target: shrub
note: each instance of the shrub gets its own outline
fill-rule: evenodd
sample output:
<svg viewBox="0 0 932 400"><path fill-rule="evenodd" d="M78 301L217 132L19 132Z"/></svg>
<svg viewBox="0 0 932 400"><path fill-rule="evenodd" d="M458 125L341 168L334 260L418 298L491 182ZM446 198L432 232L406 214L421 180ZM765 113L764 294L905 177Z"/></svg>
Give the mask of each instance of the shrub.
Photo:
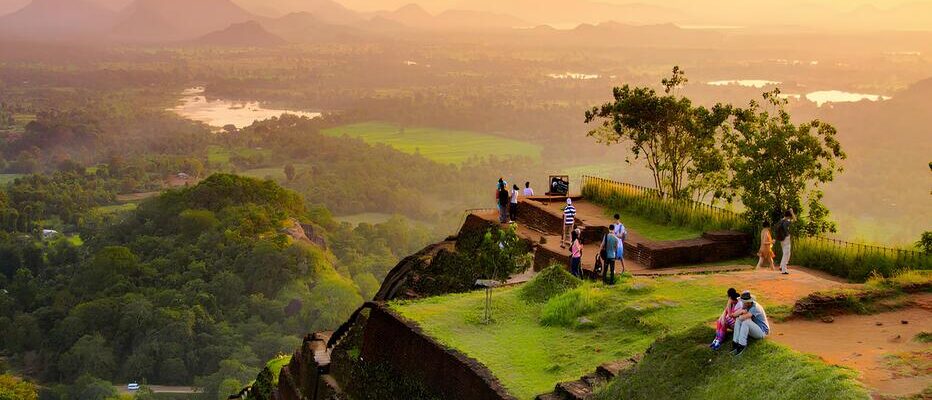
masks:
<svg viewBox="0 0 932 400"><path fill-rule="evenodd" d="M585 285L568 291L550 299L544 306L541 312L541 324L545 326L562 326L567 327L576 325L579 317L595 310L598 306L604 295L597 287L590 285Z"/></svg>
<svg viewBox="0 0 932 400"><path fill-rule="evenodd" d="M520 290L520 294L521 298L528 302L535 303L542 303L557 295L561 294L580 285L581 281L572 275L561 266L557 265L552 265L539 273L534 279L523 286Z"/></svg>

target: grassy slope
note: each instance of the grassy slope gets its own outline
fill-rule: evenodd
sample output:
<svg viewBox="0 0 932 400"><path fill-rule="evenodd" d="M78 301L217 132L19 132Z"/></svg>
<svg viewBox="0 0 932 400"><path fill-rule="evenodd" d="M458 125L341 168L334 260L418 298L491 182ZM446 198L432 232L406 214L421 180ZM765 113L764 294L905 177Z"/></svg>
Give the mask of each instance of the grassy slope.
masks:
<svg viewBox="0 0 932 400"><path fill-rule="evenodd" d="M683 399L860 399L869 398L867 391L854 379L855 373L849 370L827 365L813 356L804 355L769 341L757 342L739 357L733 357L727 351L712 352L707 348L708 337L714 333L709 327L699 326L682 333L664 338L658 341L630 375L624 376L610 384L597 394L596 399L602 400L617 399L656 399L661 392L663 398L672 400Z"/></svg>
<svg viewBox="0 0 932 400"><path fill-rule="evenodd" d="M605 214L610 217L617 213L621 216L621 220L625 227L650 240L660 241L690 239L701 237L702 232L689 227L677 226L670 224L661 224L633 213L625 211L609 211Z"/></svg>
<svg viewBox="0 0 932 400"><path fill-rule="evenodd" d="M24 174L0 174L0 185L5 185L11 182L20 177L25 176Z"/></svg>
<svg viewBox="0 0 932 400"><path fill-rule="evenodd" d="M477 292L430 298L415 302L391 304L400 314L420 324L426 332L445 344L458 349L486 365L514 395L524 399L549 391L556 382L574 379L593 370L599 363L620 359L643 352L653 341L664 333L679 331L714 319L720 311L723 289L706 283L705 277L692 281L633 279L613 287L595 286L603 293L601 306L587 317L594 321L595 327L584 328L544 327L539 322L543 304L529 304L520 299L517 288L497 289L493 296L493 314L496 319L492 325L480 324L484 292Z"/></svg>
<svg viewBox="0 0 932 400"><path fill-rule="evenodd" d="M414 154L417 150L422 155L432 160L443 163L462 163L471 157L504 156L524 156L539 160L542 147L529 143L477 132L427 128L406 128L403 134L399 133L400 127L386 123L371 122L348 125L324 130L323 133L332 136L346 135L361 138L368 143L383 143L404 152Z"/></svg>

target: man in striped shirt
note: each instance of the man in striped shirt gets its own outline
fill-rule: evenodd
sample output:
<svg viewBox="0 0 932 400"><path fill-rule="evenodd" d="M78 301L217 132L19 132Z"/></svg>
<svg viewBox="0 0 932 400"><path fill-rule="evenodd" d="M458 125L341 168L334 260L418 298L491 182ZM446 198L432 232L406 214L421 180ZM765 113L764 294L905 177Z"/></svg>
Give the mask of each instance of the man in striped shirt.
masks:
<svg viewBox="0 0 932 400"><path fill-rule="evenodd" d="M563 217L564 221L563 230L561 238L561 248L565 248L567 243L569 243L569 234L571 234L575 226L576 218L576 209L572 204L572 200L569 198L566 199L567 204L563 211Z"/></svg>

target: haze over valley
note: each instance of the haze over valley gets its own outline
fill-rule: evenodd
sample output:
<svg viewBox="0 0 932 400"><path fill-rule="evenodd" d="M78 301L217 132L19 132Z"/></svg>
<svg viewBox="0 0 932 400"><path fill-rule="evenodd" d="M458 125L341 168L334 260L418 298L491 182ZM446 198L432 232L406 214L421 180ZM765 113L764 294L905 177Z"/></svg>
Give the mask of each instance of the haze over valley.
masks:
<svg viewBox="0 0 932 400"><path fill-rule="evenodd" d="M104 398L140 378L202 398L224 398L250 384L267 365L280 364L314 332L332 332L379 292L416 299L473 288L472 265L498 265L496 244L518 239L481 237L454 244L446 239L498 206L492 191L500 177L506 189L548 192L550 175L567 175L572 195L581 193L585 175L636 185L658 203L685 204L740 220L759 244L761 221L795 206L801 217L792 234L830 243L858 243L900 256L926 257L932 242L932 0L807 0L726 2L709 0L0 0L0 370L39 383L48 399ZM683 293L649 283L605 296L624 309L604 311L645 336L617 342L618 346L644 346L671 331L644 316L669 305ZM705 240L706 225L688 227L681 216L654 216L644 207L622 215L654 240ZM502 380L525 395L578 372L554 362L539 367L539 381ZM732 280L708 280L709 287L680 286L700 293L689 322L708 313ZM662 161L636 141L639 135L685 132L696 138L654 141L675 156ZM875 264L821 272L863 282L875 268L889 277L901 264ZM515 233L538 249L563 244L522 221ZM548 325L536 333L603 334L575 314L561 329ZM760 183L742 174L806 164L806 172ZM579 215L601 222L617 209L583 199ZM795 287L762 298L782 302L774 313L788 319L797 294ZM525 316L543 313L506 288L494 291ZM480 330L471 313L440 327L454 332ZM838 289L818 273L800 278L805 289ZM755 182L760 198L790 198L767 211L749 195ZM398 306L424 323L438 323L428 308ZM597 347L563 350L600 359L616 353ZM726 268L748 260L703 260L702 268ZM422 275L406 280L392 274L396 264ZM675 163L683 142L691 145L687 164ZM637 115L655 107L671 106L669 115ZM490 365L511 371L499 353L492 353ZM562 212L549 200L540 215Z"/></svg>

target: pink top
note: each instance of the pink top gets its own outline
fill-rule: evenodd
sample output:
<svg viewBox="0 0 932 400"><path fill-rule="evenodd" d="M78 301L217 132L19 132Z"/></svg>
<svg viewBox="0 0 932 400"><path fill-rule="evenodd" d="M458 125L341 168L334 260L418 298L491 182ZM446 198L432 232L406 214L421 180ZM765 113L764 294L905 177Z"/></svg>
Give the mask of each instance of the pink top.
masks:
<svg viewBox="0 0 932 400"><path fill-rule="evenodd" d="M581 245L579 240L577 238L571 245L571 256L574 258L580 258L582 255L582 245Z"/></svg>

